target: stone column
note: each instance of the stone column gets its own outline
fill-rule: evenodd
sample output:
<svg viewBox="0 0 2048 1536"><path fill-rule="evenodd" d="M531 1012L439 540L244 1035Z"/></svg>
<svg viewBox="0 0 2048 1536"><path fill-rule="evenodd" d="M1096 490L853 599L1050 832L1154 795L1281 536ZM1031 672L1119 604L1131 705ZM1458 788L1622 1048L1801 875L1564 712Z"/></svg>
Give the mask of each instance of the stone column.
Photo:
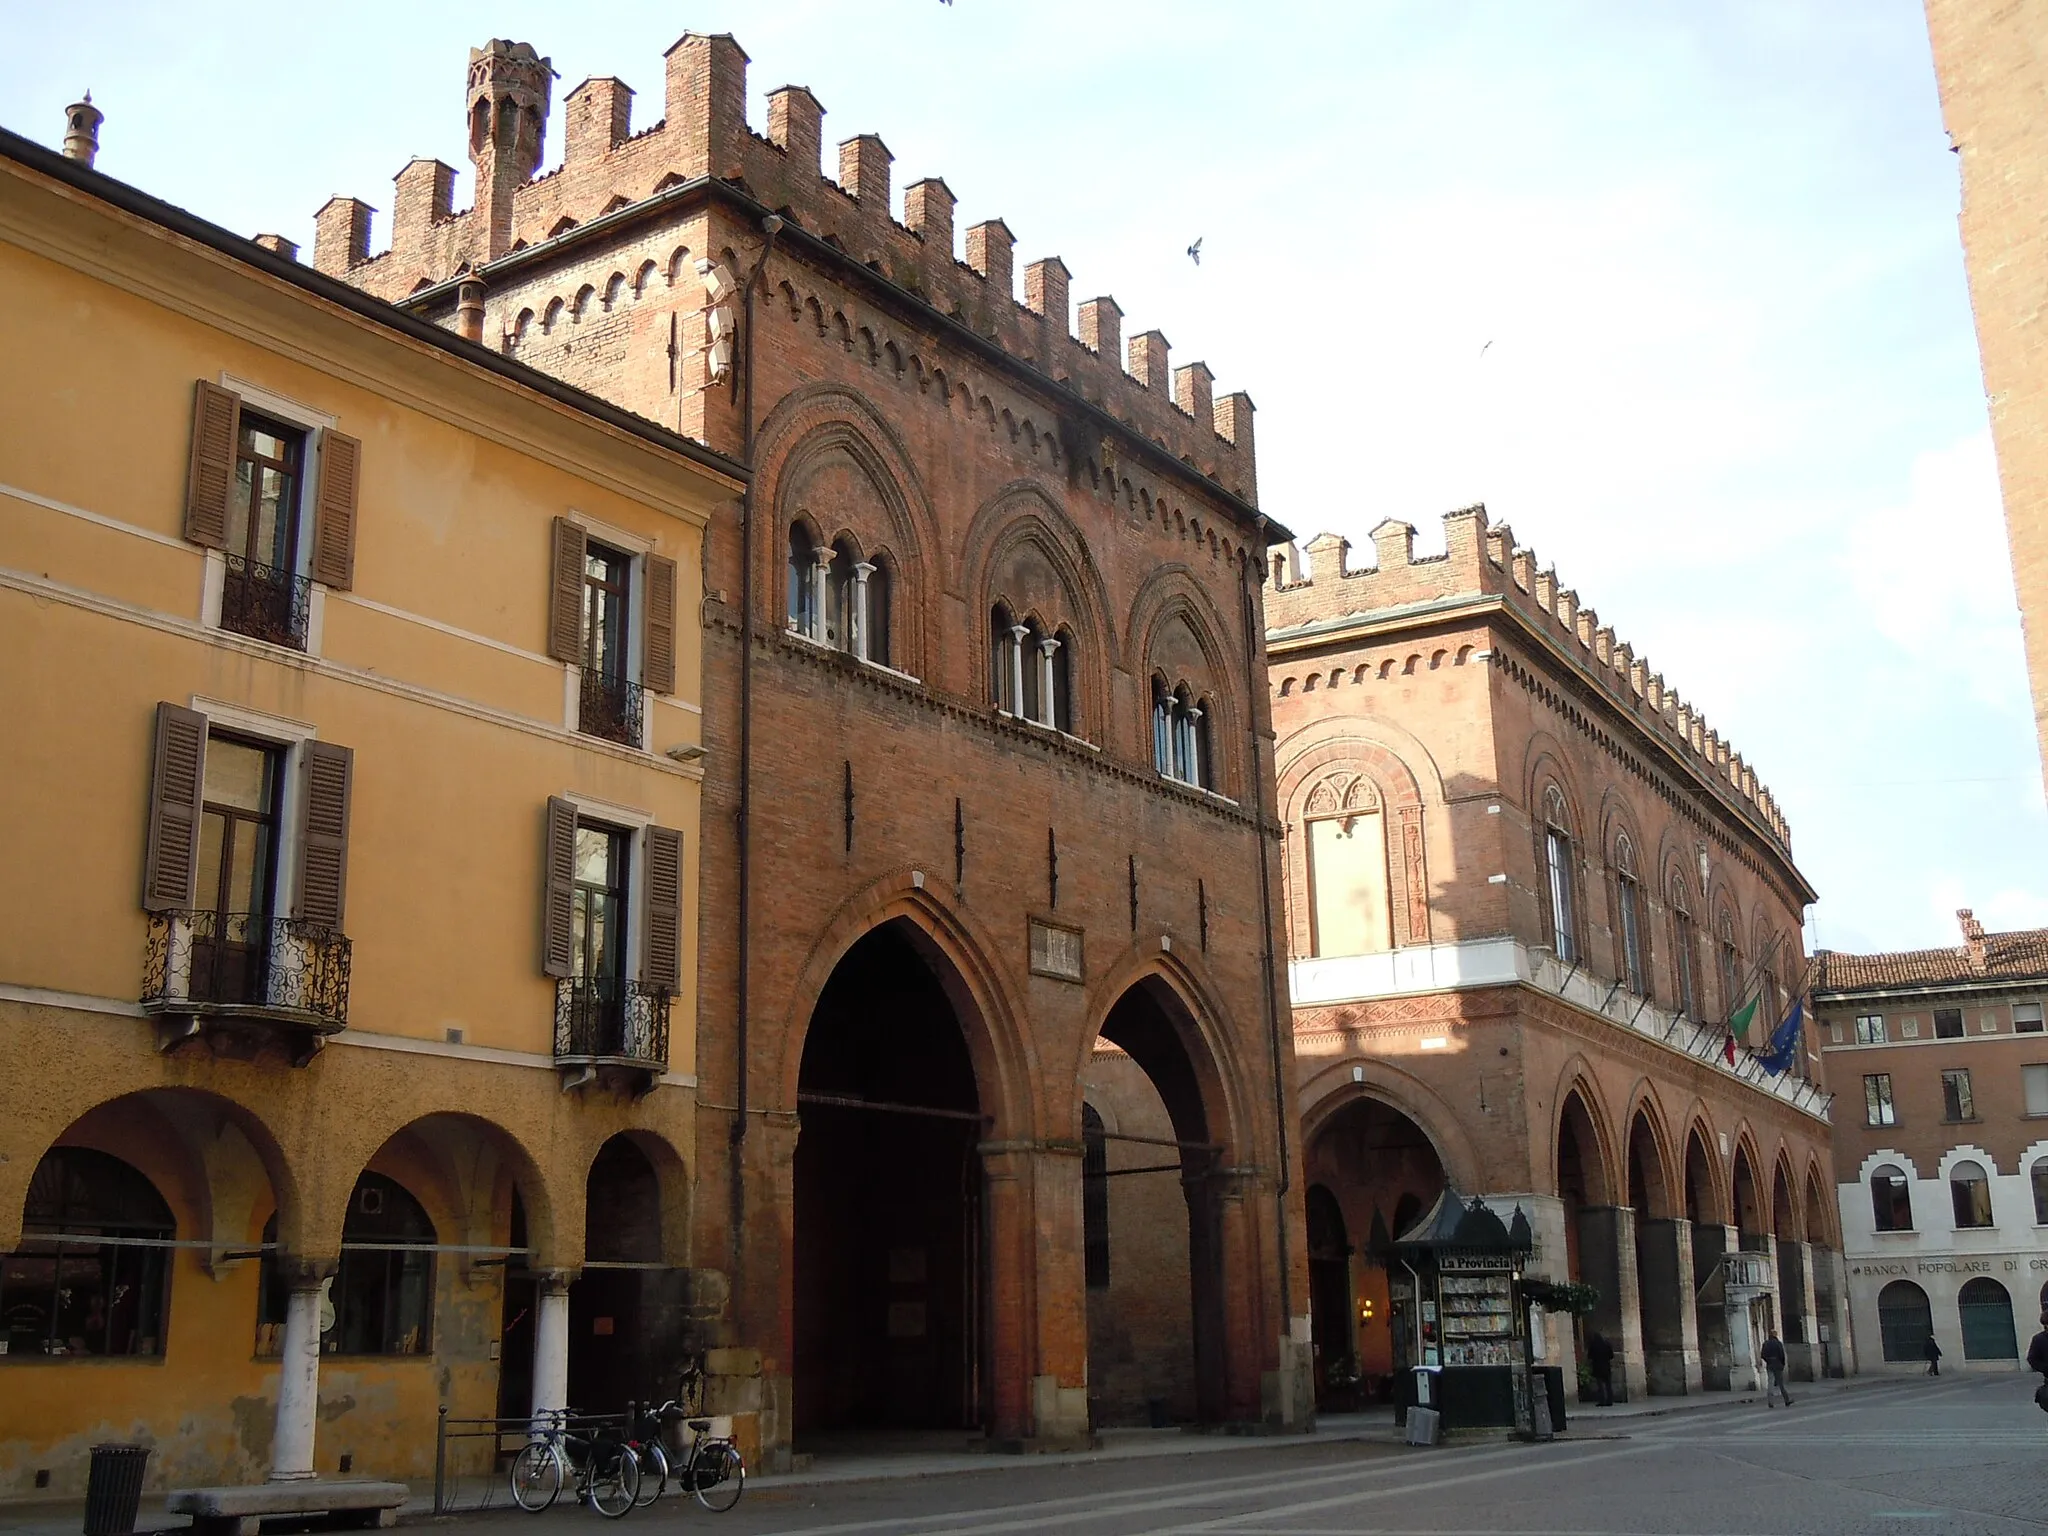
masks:
<svg viewBox="0 0 2048 1536"><path fill-rule="evenodd" d="M1056 637L1048 636L1039 641L1040 657L1036 664L1039 668L1040 723L1049 726L1056 725L1056 711L1054 705L1054 656L1061 643Z"/></svg>
<svg viewBox="0 0 2048 1536"><path fill-rule="evenodd" d="M1637 1252L1646 1377L1650 1394L1684 1395L1701 1391L1703 1384L1699 1337L1693 1298L1692 1223L1682 1218L1653 1218L1639 1222Z"/></svg>
<svg viewBox="0 0 2048 1536"><path fill-rule="evenodd" d="M1614 1387L1618 1401L1646 1396L1646 1383L1633 1208L1617 1206L1585 1206L1579 1212L1579 1242L1581 1277L1599 1291L1600 1299L1587 1325L1605 1335L1614 1347Z"/></svg>
<svg viewBox="0 0 2048 1536"><path fill-rule="evenodd" d="M1829 1267L1832 1283L1828 1319L1830 1330L1830 1343L1836 1363L1836 1374L1848 1376L1860 1373L1857 1342L1851 1323L1851 1304L1848 1269L1843 1253L1838 1250L1823 1250L1819 1257Z"/></svg>
<svg viewBox="0 0 2048 1536"><path fill-rule="evenodd" d="M870 659L869 592L869 579L876 567L873 563L864 560L854 563L854 593L848 618L850 650L862 660Z"/></svg>
<svg viewBox="0 0 2048 1536"><path fill-rule="evenodd" d="M1781 1245L1781 1260L1785 1265L1781 1286L1784 1297L1785 1315L1781 1325L1781 1337L1786 1345L1788 1379L1812 1381L1822 1374L1817 1322L1813 1260L1815 1251L1809 1243L1798 1241Z"/></svg>
<svg viewBox="0 0 2048 1536"><path fill-rule="evenodd" d="M531 1420L536 1428L544 1426L548 1416L567 1406L569 1358L569 1286L576 1277L573 1271L557 1270L538 1275L531 1406Z"/></svg>
<svg viewBox="0 0 2048 1536"><path fill-rule="evenodd" d="M1739 1236L1733 1227L1719 1224L1695 1224L1691 1231L1693 1308L1701 1365L1702 1388L1725 1392L1732 1389L1729 1314L1716 1273L1725 1254L1738 1246Z"/></svg>
<svg viewBox="0 0 2048 1536"><path fill-rule="evenodd" d="M315 1458L322 1313L327 1284L336 1269L332 1262L291 1260L280 1254L276 1262L288 1269L290 1288L282 1344L270 1481L308 1480L316 1476Z"/></svg>
<svg viewBox="0 0 2048 1536"><path fill-rule="evenodd" d="M1017 718L1025 718L1024 657L1025 643L1029 632L1026 626L1014 623L1010 631L1013 641L1010 662L1012 698L1014 706L1013 712Z"/></svg>
<svg viewBox="0 0 2048 1536"><path fill-rule="evenodd" d="M828 544L813 549L814 570L812 574L815 626L809 638L823 642L827 640L831 620L830 599L830 572L837 552Z"/></svg>

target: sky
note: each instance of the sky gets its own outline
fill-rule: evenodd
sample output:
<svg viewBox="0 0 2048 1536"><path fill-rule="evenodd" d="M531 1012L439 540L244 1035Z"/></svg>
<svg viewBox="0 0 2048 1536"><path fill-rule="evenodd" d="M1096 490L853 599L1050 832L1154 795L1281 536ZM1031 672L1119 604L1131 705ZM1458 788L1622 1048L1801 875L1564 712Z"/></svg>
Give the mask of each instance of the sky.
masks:
<svg viewBox="0 0 2048 1536"><path fill-rule="evenodd" d="M392 175L416 154L458 165L457 207L471 199L462 125L466 50L494 35L529 41L554 60L557 101L588 75L618 75L637 90L635 130L661 116L662 54L684 30L733 32L751 57L749 119L764 128L768 90L804 83L827 107L826 143L876 131L895 154L894 187L939 174L960 198L956 228L1000 216L1018 236L1016 265L1057 253L1074 273L1074 299L1113 293L1130 334L1153 328L1256 402L1261 506L1303 536L1333 529L1369 552L1368 529L1390 515L1418 525L1420 551L1442 547L1441 513L1482 501L1746 756L1790 819L1796 859L1820 894L1807 939L1838 950L1956 945L1960 905L1995 929L2048 923L2048 824L1960 243L1957 166L1944 133L1919 0L1354 0L1252 7L1204 1L695 0L690 5L355 1L312 28L270 4L106 1L86 9L0 0L0 125L56 144L64 106L86 87L106 113L100 169L245 234L275 230L311 249L312 213L332 194L357 194L388 214ZM549 125L547 165L560 162L560 118Z"/></svg>

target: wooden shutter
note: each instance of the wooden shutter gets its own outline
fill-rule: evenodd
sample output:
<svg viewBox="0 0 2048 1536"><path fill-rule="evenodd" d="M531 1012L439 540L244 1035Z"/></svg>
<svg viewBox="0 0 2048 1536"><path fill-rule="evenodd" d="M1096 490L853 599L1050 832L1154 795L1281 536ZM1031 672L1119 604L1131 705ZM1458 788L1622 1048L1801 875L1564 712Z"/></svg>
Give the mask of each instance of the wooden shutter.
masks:
<svg viewBox="0 0 2048 1536"><path fill-rule="evenodd" d="M675 691L675 629L676 565L671 559L651 554L646 558L645 636L643 652L643 686L666 695Z"/></svg>
<svg viewBox="0 0 2048 1536"><path fill-rule="evenodd" d="M573 962L573 913L577 812L573 802L552 796L546 806L544 845L544 871L542 945L542 972L556 978L570 976Z"/></svg>
<svg viewBox="0 0 2048 1536"><path fill-rule="evenodd" d="M240 396L203 379L196 381L194 417L183 537L208 548L225 549L227 542L229 507L234 486L239 427Z"/></svg>
<svg viewBox="0 0 2048 1536"><path fill-rule="evenodd" d="M301 920L339 933L343 925L353 755L351 749L326 742L308 741L303 746L303 809L294 915Z"/></svg>
<svg viewBox="0 0 2048 1536"><path fill-rule="evenodd" d="M360 440L328 429L321 437L319 483L315 505L311 578L341 591L352 586L361 448Z"/></svg>
<svg viewBox="0 0 2048 1536"><path fill-rule="evenodd" d="M682 833L653 825L646 831L646 876L645 880L646 940L641 978L646 986L673 991L680 984L680 937L682 866Z"/></svg>
<svg viewBox="0 0 2048 1536"><path fill-rule="evenodd" d="M194 711L166 702L157 706L153 768L146 838L143 908L150 911L188 910L195 906L198 838L203 792L207 718Z"/></svg>
<svg viewBox="0 0 2048 1536"><path fill-rule="evenodd" d="M582 661L582 627L587 538L584 528L560 516L554 520L550 616L548 634L548 654L556 660L571 663Z"/></svg>

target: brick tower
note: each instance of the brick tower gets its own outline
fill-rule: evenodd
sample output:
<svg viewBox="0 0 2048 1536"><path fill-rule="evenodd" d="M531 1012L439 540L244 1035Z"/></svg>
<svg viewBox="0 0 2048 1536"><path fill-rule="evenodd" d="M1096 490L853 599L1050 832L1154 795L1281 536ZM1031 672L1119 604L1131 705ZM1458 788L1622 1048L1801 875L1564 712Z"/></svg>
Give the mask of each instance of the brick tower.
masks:
<svg viewBox="0 0 2048 1536"><path fill-rule="evenodd" d="M467 115L470 139L469 152L476 171L476 208L483 216L482 247L472 254L472 261L495 260L511 247L515 193L532 178L541 160L553 75L550 61L525 43L492 38L484 47L471 50L467 81Z"/></svg>

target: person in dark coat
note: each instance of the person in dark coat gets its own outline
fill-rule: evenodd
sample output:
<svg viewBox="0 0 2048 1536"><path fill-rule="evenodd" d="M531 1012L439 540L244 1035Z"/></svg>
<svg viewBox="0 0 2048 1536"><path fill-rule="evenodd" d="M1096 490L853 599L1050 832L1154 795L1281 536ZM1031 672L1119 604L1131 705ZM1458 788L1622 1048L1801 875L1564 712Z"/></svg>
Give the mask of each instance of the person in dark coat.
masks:
<svg viewBox="0 0 2048 1536"><path fill-rule="evenodd" d="M1614 1347L1598 1330L1589 1333L1587 1340L1587 1359L1596 1390L1598 1406L1612 1406L1614 1402L1611 1377Z"/></svg>
<svg viewBox="0 0 2048 1536"><path fill-rule="evenodd" d="M2042 1327L2030 1343L2026 1356L2026 1364L2029 1369L2043 1375L2043 1386L2048 1388L2048 1308L2044 1308L2040 1317Z"/></svg>
<svg viewBox="0 0 2048 1536"><path fill-rule="evenodd" d="M1774 1406L1773 1394L1782 1399L1786 1406L1791 1406L1792 1401L1786 1388L1784 1376L1787 1358L1785 1348L1776 1331L1771 1329L1759 1353L1767 1374L1766 1399L1767 1408Z"/></svg>
<svg viewBox="0 0 2048 1536"><path fill-rule="evenodd" d="M1924 1345L1923 1354L1928 1363L1928 1376L1940 1376L1939 1363L1943 1353L1931 1332Z"/></svg>

